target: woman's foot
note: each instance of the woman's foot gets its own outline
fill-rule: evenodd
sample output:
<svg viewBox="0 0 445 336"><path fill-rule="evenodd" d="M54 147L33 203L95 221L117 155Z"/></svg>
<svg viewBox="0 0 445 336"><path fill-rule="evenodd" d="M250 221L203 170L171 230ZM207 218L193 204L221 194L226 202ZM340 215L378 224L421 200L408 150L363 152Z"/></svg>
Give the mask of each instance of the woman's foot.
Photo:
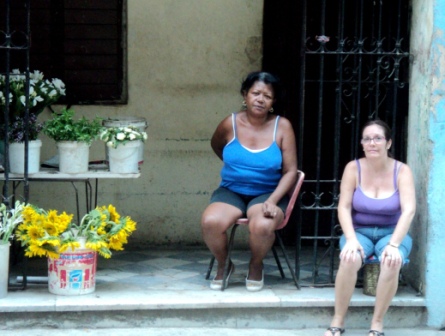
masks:
<svg viewBox="0 0 445 336"><path fill-rule="evenodd" d="M262 263L258 265L255 265L251 263L250 262L249 267L248 274L246 279L248 280L259 281L263 280L263 269L264 267Z"/></svg>
<svg viewBox="0 0 445 336"><path fill-rule="evenodd" d="M223 270L222 275L221 272L219 272L217 274L211 282L210 284L210 288L213 290L222 290L223 288L223 277L224 267ZM234 264L230 261L230 265L229 272L226 278L224 289L226 289L228 285L229 280L231 276L234 272L235 268Z"/></svg>
<svg viewBox="0 0 445 336"><path fill-rule="evenodd" d="M325 333L324 336L339 336L345 332L345 330L344 328L336 327L329 327Z"/></svg>
<svg viewBox="0 0 445 336"><path fill-rule="evenodd" d="M246 289L251 292L259 291L263 288L264 284L264 272L262 272L262 275L261 280L250 280L249 278L249 274L247 275L246 280Z"/></svg>
<svg viewBox="0 0 445 336"><path fill-rule="evenodd" d="M383 329L383 322L379 320L375 319L375 320L373 319L371 323L369 333L368 331L368 336L384 336Z"/></svg>

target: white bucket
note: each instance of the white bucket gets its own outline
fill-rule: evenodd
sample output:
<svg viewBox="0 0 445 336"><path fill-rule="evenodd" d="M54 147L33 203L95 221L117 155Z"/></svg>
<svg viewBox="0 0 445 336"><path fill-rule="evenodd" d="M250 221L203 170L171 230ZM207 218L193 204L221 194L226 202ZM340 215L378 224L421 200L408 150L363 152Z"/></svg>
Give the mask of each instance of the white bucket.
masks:
<svg viewBox="0 0 445 336"><path fill-rule="evenodd" d="M88 143L83 142L69 141L61 141L57 143L59 158L59 171L63 173L68 173L72 174L77 173L83 173L88 172L89 158L89 151L90 147Z"/></svg>
<svg viewBox="0 0 445 336"><path fill-rule="evenodd" d="M103 121L103 126L108 127L121 127L132 126L136 128L141 132L145 131L148 126L146 119L141 117L127 116L116 116L118 117L109 118ZM144 161L144 145L142 142L138 151L138 161L141 165ZM108 161L108 156L107 159Z"/></svg>
<svg viewBox="0 0 445 336"><path fill-rule="evenodd" d="M10 248L10 244L9 242L5 243L1 241L0 242L0 299L6 297L7 295L8 290L9 270L9 262Z"/></svg>
<svg viewBox="0 0 445 336"><path fill-rule="evenodd" d="M73 252L70 248L66 251L60 254L58 259L48 258L48 289L50 293L61 295L81 295L91 293L95 291L97 260L97 252L93 250L85 248L84 241L80 241L82 247L76 248Z"/></svg>
<svg viewBox="0 0 445 336"><path fill-rule="evenodd" d="M25 170L25 161L24 157L25 151L25 143L9 143L9 155L10 171L11 173L24 174ZM28 141L28 174L33 174L39 172L40 164L40 155L42 143L40 139Z"/></svg>
<svg viewBox="0 0 445 336"><path fill-rule="evenodd" d="M108 152L109 166L110 172L115 173L138 173L139 159L139 149L142 145L142 143L139 139L138 141L130 141L124 144L118 145L116 149L111 146L108 146Z"/></svg>

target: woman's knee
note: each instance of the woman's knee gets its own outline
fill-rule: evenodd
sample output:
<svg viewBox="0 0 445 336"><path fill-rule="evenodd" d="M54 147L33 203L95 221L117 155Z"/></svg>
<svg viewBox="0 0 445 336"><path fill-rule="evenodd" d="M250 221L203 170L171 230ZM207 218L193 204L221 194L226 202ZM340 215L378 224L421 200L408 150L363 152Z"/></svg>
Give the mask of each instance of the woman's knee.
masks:
<svg viewBox="0 0 445 336"><path fill-rule="evenodd" d="M250 234L261 236L265 236L265 237L274 235L275 228L271 220L272 219L261 219L257 220L250 220L249 223L249 230Z"/></svg>
<svg viewBox="0 0 445 336"><path fill-rule="evenodd" d="M340 260L339 268L339 272L340 270L349 274L353 274L357 273L360 269L363 263L360 255L356 255L358 256L353 260Z"/></svg>
<svg viewBox="0 0 445 336"><path fill-rule="evenodd" d="M380 264L380 273L379 278L381 278L383 280L391 280L399 277L401 266L401 264L396 266L389 266L386 264Z"/></svg>

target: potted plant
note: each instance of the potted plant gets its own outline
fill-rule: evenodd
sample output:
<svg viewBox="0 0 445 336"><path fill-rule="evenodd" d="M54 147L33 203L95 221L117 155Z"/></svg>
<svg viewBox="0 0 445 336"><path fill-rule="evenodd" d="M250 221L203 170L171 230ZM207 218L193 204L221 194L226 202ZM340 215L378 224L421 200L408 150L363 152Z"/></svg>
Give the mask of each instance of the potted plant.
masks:
<svg viewBox="0 0 445 336"><path fill-rule="evenodd" d="M13 237L14 231L19 224L23 222L22 214L26 204L16 200L14 208L9 209L6 204L2 203L0 205L0 298L5 297L7 293L9 278L9 263L10 245L10 241Z"/></svg>
<svg viewBox="0 0 445 336"><path fill-rule="evenodd" d="M9 169L11 173L25 174L25 134L28 133L28 173L33 174L38 172L40 167L40 152L42 144L41 140L37 138L43 127L43 123L38 122L36 114L30 114L27 120L18 116L14 117L8 128L9 150Z"/></svg>
<svg viewBox="0 0 445 336"><path fill-rule="evenodd" d="M102 127L100 118L96 118L91 121L82 116L80 119L74 120L74 110L65 108L58 114L53 112L53 118L45 122L43 128L43 133L55 140L58 148L59 156L59 171L66 173L83 173L88 171L89 153L89 148L92 142L98 135Z"/></svg>
<svg viewBox="0 0 445 336"><path fill-rule="evenodd" d="M8 107L8 125L5 124L6 118L0 118L0 135L4 142L9 143L9 151L10 171L14 173L24 173L25 141L29 140L28 151L29 162L28 169L28 173L33 173L38 172L40 163L40 154L41 142L37 137L43 126L37 120L39 114L47 107L58 101L61 96L65 95L65 86L63 82L56 78L51 80L45 79L43 74L39 71L30 72L29 77L29 99L27 105L26 98L26 74L18 69L14 69L10 74L8 88L5 75L0 75L0 109L6 112L6 107ZM28 114L25 113L28 107ZM5 93L8 89L9 94Z"/></svg>
<svg viewBox="0 0 445 336"><path fill-rule="evenodd" d="M85 214L78 225L72 221L73 215L65 212L59 213L55 210L45 210L30 204L23 210L23 221L17 228L17 239L25 249L25 257L48 257L49 292L56 294L69 295L87 294L95 291L95 276L97 261L97 253L105 258L110 258L112 254L111 250L122 250L132 232L136 230L136 222L127 216L121 216L112 205L98 207Z"/></svg>
<svg viewBox="0 0 445 336"><path fill-rule="evenodd" d="M106 143L108 161L109 161L110 172L121 173L138 173L139 155L139 148L143 142L147 139L147 133L133 126L127 126L125 127L104 127L98 138Z"/></svg>

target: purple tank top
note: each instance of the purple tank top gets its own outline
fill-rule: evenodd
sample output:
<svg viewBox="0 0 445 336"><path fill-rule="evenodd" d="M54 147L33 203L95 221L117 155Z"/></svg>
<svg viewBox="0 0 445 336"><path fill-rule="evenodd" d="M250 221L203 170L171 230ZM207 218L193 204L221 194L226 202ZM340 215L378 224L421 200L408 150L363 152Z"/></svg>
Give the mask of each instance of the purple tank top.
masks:
<svg viewBox="0 0 445 336"><path fill-rule="evenodd" d="M358 181L359 185L354 192L352 202L352 219L354 228L360 228L372 226L376 226L395 227L401 214L400 199L400 195L397 186L397 178L400 166L398 168L395 160L393 181L395 192L390 196L386 198L374 198L366 196L361 189L361 169L359 160L356 160L358 171Z"/></svg>

